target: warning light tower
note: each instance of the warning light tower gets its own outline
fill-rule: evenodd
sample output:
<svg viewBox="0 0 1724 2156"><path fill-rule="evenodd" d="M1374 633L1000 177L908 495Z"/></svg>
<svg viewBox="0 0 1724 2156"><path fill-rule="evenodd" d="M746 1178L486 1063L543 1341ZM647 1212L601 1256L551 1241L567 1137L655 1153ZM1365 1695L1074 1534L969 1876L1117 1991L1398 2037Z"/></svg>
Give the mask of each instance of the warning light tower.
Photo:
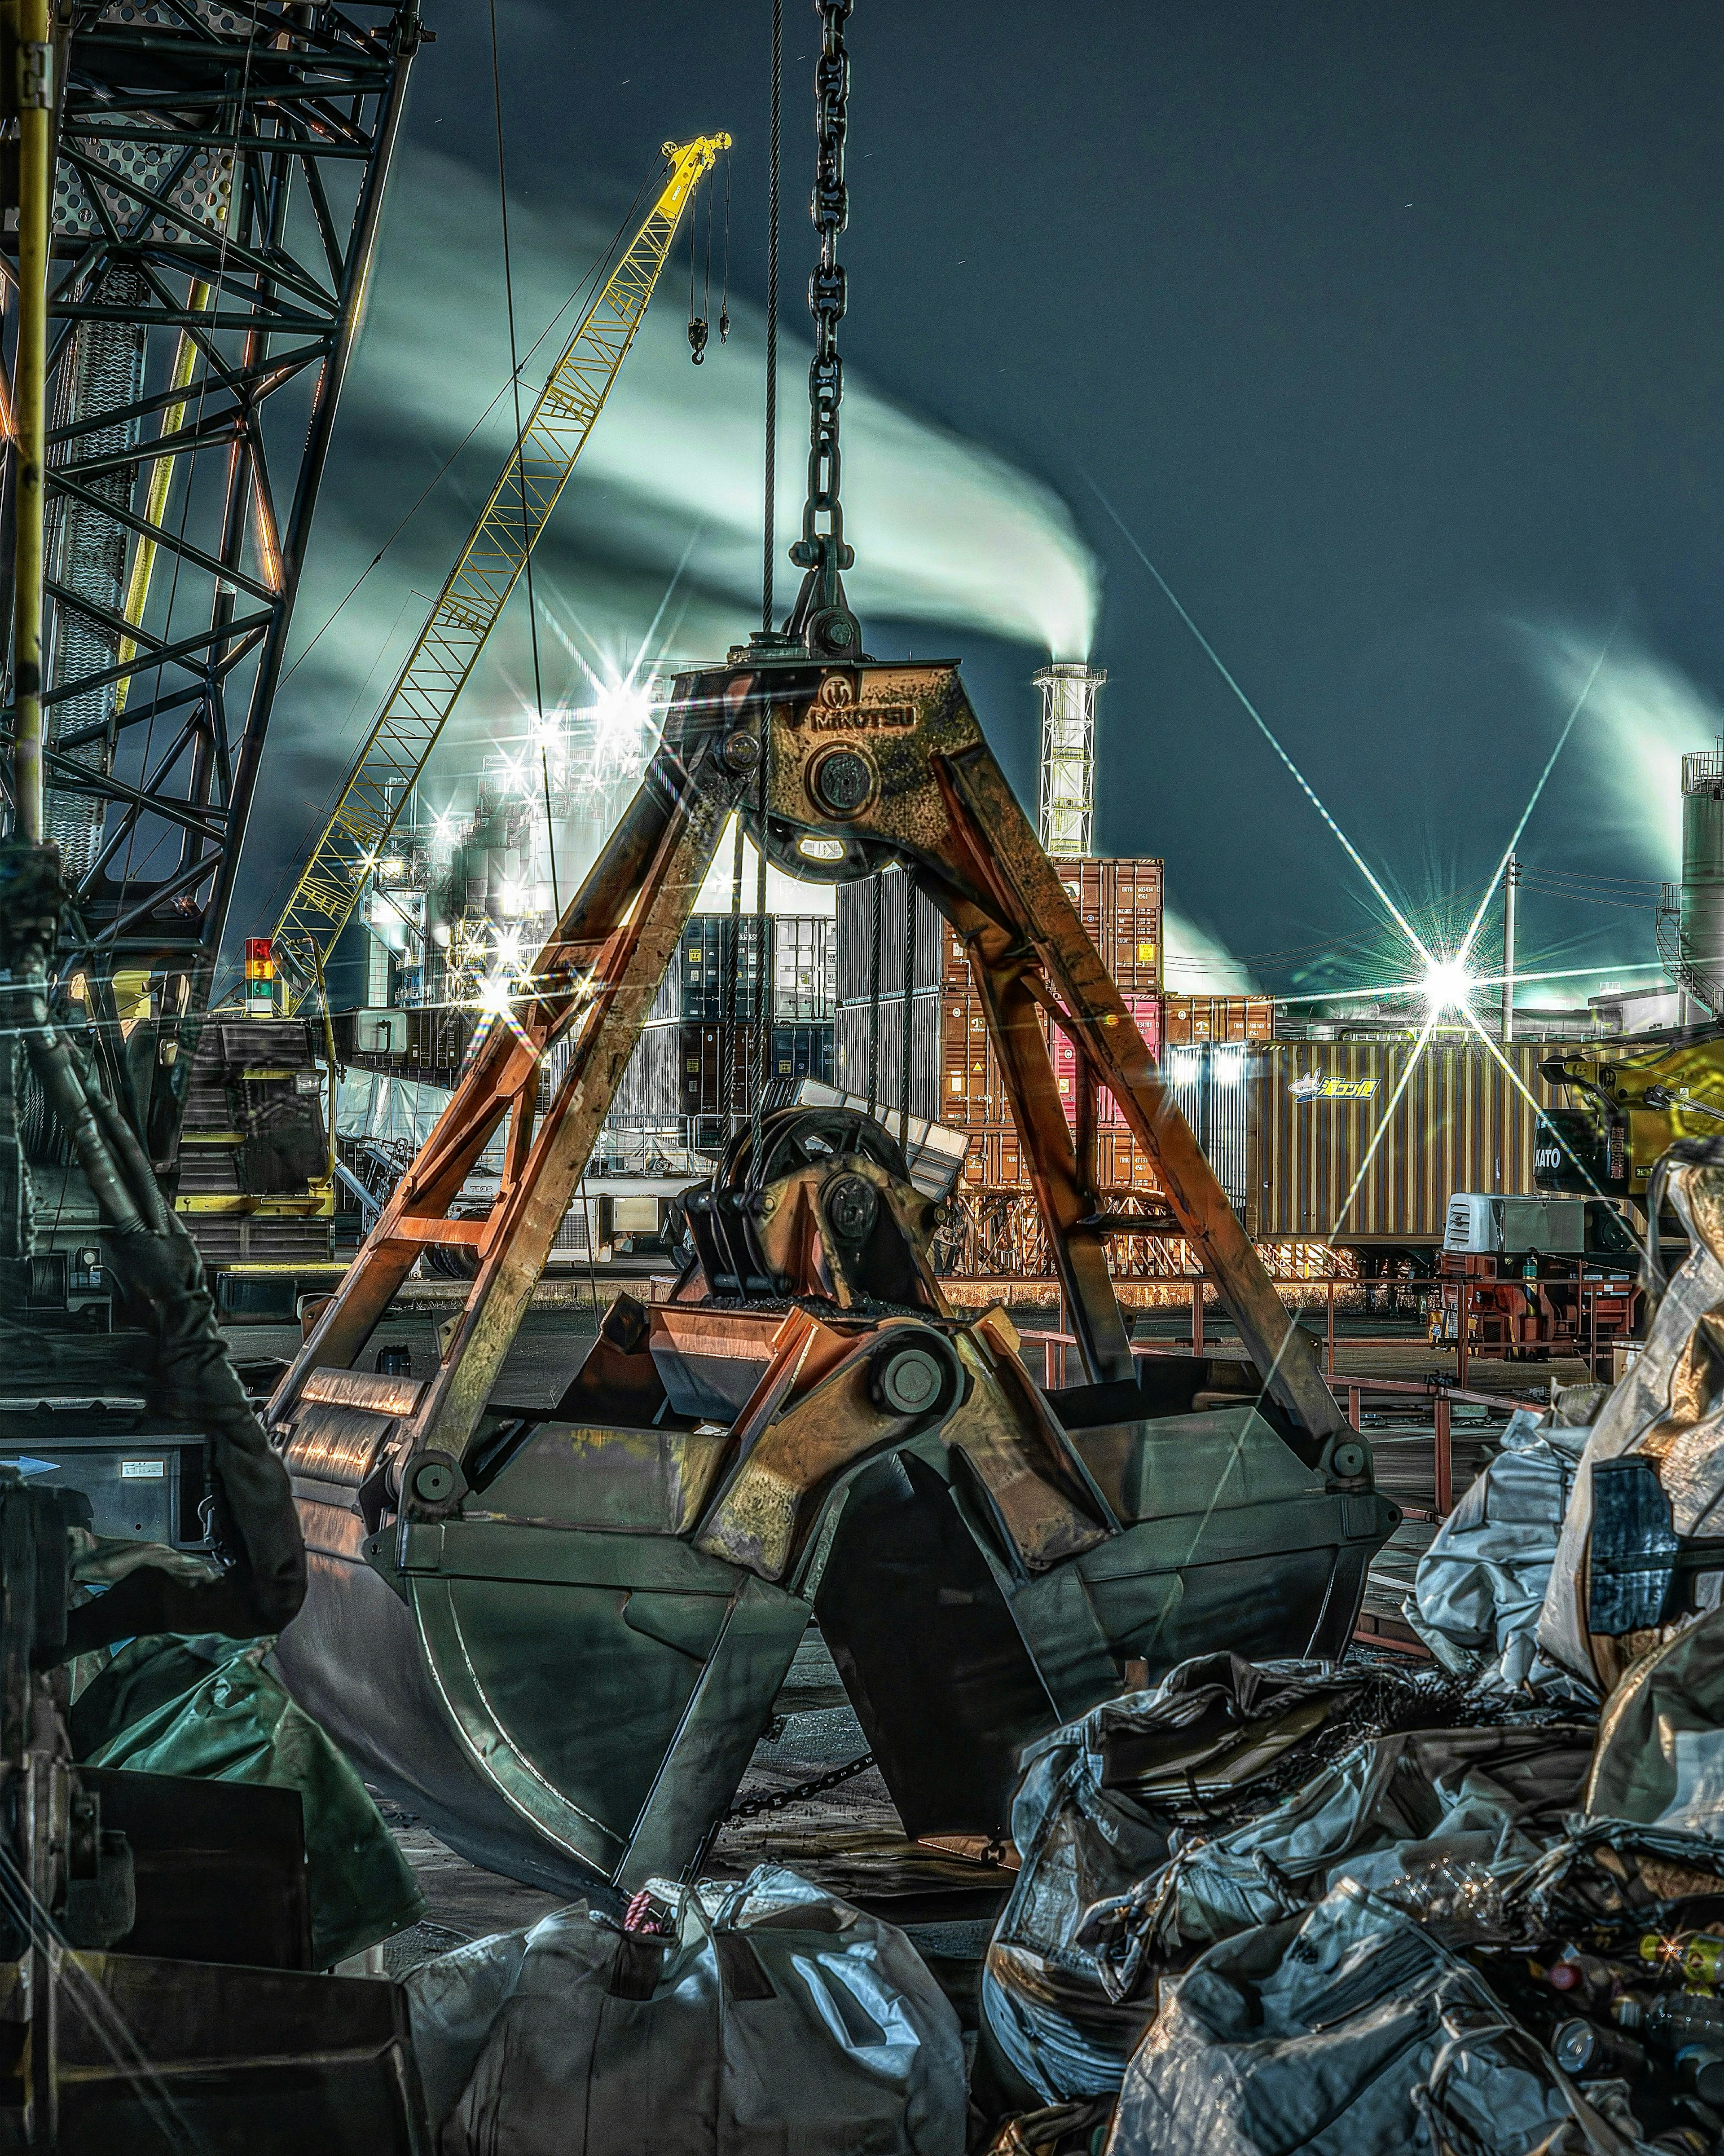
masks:
<svg viewBox="0 0 1724 2156"><path fill-rule="evenodd" d="M248 1016L267 1018L275 1015L275 969L273 947L270 938L246 938L244 968L245 978L245 1009Z"/></svg>

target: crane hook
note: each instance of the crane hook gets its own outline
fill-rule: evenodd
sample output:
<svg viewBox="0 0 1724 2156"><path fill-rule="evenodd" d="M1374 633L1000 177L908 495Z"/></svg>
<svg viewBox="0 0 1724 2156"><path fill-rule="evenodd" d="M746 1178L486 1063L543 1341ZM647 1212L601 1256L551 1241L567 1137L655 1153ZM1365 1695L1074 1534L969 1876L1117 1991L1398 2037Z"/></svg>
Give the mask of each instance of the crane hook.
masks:
<svg viewBox="0 0 1724 2156"><path fill-rule="evenodd" d="M691 350L691 362L697 366L703 363L709 333L709 326L706 319L693 317L688 322L687 331Z"/></svg>
<svg viewBox="0 0 1724 2156"><path fill-rule="evenodd" d="M731 320L726 311L721 311L717 326L721 346L726 342L731 323Z"/></svg>

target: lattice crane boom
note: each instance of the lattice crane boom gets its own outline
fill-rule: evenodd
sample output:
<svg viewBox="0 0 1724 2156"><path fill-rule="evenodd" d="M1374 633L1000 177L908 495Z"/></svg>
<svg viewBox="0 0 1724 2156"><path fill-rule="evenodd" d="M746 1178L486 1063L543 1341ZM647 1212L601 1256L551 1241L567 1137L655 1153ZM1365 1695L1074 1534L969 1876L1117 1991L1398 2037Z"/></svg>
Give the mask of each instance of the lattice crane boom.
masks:
<svg viewBox="0 0 1724 2156"><path fill-rule="evenodd" d="M290 975L290 996L296 1002L320 973L323 960L352 916L373 865L442 732L588 438L632 345L694 188L732 139L723 133L663 146L670 167L657 198L563 349L342 787L340 798L273 932L277 956Z"/></svg>
<svg viewBox="0 0 1724 2156"><path fill-rule="evenodd" d="M180 1030L199 1022L217 959L319 490L351 355L413 54L426 38L416 0L350 0L309 10L289 0L121 7L81 3L52 12L66 36L52 60L54 128L47 272L42 593L40 679L44 834L58 844L75 900L53 970L61 985L82 979L105 1040L114 1038L115 981L129 1009L147 983L162 1032L153 1158L172 1159L183 1067L174 1061ZM8 314L18 307L19 236L0 232ZM25 652L23 713L0 710L0 736L34 732Z"/></svg>

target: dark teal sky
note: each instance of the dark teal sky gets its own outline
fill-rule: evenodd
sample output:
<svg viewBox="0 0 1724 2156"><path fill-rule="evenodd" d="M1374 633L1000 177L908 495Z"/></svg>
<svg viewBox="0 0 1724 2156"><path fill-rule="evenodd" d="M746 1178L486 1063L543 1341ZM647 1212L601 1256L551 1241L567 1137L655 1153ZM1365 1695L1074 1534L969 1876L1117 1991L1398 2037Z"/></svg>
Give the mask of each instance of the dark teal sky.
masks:
<svg viewBox="0 0 1724 2156"><path fill-rule="evenodd" d="M1378 916L1357 876L1143 569L1094 490L1099 485L1362 849L1409 906L1481 887L1610 624L1623 626L1521 850L1544 875L1593 879L1590 896L1528 892L1526 951L1558 966L1650 959L1650 885L1670 874L1675 754L1711 739L1723 677L1724 22L1715 6L1548 4L1033 4L860 0L853 17L851 304L843 347L859 381L1051 488L1101 569L1095 658L1106 667L1098 840L1106 850L1165 854L1174 899L1237 952L1289 952L1358 934ZM566 215L571 262L621 214L661 139L731 129L731 288L745 305L762 297L766 6L633 0L628 8L500 8L507 154L533 246L552 254ZM496 185L485 8L426 3L439 38L416 65L403 176L466 168L459 239L469 270L500 270L484 228ZM377 544L439 459L436 426L371 423L331 489L329 574L306 591L301 637L329 610L341 547ZM1019 788L1031 786L1036 711L1026 678L1045 654L1003 634L871 620L870 648L953 651ZM551 577L598 609L680 556L686 505L642 505L596 490ZM785 305L799 328L808 259L813 10L787 8ZM351 655L324 673L320 653L282 704L280 746L309 803L336 767L321 721L360 686ZM466 507L432 504L372 583L380 639L446 555ZM413 228L412 285L435 321L434 201L387 223L379 278L403 277ZM685 585L722 612L736 598L695 549ZM285 858L286 811L264 812L255 858ZM1258 970L1285 988L1310 962L1288 956Z"/></svg>

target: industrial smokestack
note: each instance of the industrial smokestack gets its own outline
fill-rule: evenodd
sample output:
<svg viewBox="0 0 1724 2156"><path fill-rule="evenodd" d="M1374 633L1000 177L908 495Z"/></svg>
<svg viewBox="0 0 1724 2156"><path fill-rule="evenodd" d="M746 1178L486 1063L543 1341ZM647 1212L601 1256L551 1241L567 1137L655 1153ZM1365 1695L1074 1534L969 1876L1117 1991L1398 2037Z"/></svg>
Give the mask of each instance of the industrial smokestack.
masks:
<svg viewBox="0 0 1724 2156"><path fill-rule="evenodd" d="M1033 676L1044 698L1039 825L1042 847L1051 856L1085 856L1092 852L1095 716L1097 694L1108 678L1105 671L1080 663L1055 662Z"/></svg>
<svg viewBox="0 0 1724 2156"><path fill-rule="evenodd" d="M1678 983L1716 1014L1724 998L1724 752L1713 751L1686 754L1682 757L1683 854Z"/></svg>

